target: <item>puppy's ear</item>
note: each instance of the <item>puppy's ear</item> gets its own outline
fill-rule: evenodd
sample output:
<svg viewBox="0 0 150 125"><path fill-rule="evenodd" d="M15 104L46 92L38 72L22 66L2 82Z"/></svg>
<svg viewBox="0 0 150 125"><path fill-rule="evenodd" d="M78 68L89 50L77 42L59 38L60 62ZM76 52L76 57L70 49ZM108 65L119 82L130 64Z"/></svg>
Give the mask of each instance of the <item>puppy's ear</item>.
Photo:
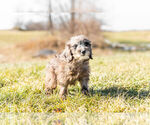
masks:
<svg viewBox="0 0 150 125"><path fill-rule="evenodd" d="M90 53L89 58L92 59L93 59L92 54L92 48L90 48Z"/></svg>
<svg viewBox="0 0 150 125"><path fill-rule="evenodd" d="M67 62L71 62L73 59L73 55L70 48L70 44L66 44L66 45L65 49L63 53L64 57L65 58Z"/></svg>

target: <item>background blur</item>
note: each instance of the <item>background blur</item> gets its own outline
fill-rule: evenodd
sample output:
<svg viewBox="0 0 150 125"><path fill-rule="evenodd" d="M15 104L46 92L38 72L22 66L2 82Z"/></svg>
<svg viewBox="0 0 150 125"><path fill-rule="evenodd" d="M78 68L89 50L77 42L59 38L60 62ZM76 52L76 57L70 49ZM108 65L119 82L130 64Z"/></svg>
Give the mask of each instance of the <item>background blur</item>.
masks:
<svg viewBox="0 0 150 125"><path fill-rule="evenodd" d="M0 124L13 124L17 125L24 124L53 124L57 125L70 124L88 125L111 124L118 125L122 124L129 125L149 125L150 121L149 117L150 107L150 6L150 0L1 0L0 5L0 113ZM64 48L66 43L71 37L79 34L83 34L89 37L92 42L93 60L89 61L91 71L89 85L89 96L83 96L79 83L75 86L69 86L67 100L61 100L58 95L59 88L49 96L45 96L45 67L47 63L54 54L61 52Z"/></svg>
<svg viewBox="0 0 150 125"><path fill-rule="evenodd" d="M99 19L101 19L108 25L102 25L102 29L107 30L115 31L134 30L146 30L150 29L150 24L149 26L150 18L149 14L150 10L149 5L149 0L110 0L84 0L86 1L79 0L75 0L75 11L79 13L83 12L85 16L88 12L88 15L92 15ZM48 18L48 14L50 10L51 11L53 16L53 22L60 22L60 16L66 20L69 18L69 14L71 10L71 4L72 0L20 0L4 0L6 1L1 1L0 8L0 13L1 17L0 24L0 29L10 29L14 27L15 23L19 22L24 24L31 21L34 22L47 22ZM51 1L51 5L49 4Z"/></svg>
<svg viewBox="0 0 150 125"><path fill-rule="evenodd" d="M35 57L42 57L47 58L50 54L50 56L57 52L60 52L64 47L65 43L70 37L74 35L83 34L89 37L93 43L93 49L95 54L110 54L114 53L114 50L129 51L129 52L136 51L146 51L150 49L150 43L149 45L150 37L149 32L150 26L149 24L150 20L149 11L150 13L149 2L148 0L107 0L53 0L7 0L1 1L0 8L0 30L0 56L1 62L5 62L17 60L22 60L35 59Z"/></svg>

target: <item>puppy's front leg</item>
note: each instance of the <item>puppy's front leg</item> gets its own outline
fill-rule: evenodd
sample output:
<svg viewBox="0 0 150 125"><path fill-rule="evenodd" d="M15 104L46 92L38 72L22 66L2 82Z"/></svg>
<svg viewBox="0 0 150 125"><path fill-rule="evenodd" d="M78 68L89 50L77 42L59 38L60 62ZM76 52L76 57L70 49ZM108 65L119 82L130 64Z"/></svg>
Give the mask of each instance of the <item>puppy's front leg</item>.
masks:
<svg viewBox="0 0 150 125"><path fill-rule="evenodd" d="M80 82L81 88L81 92L86 95L88 95L88 84L89 78L83 78L79 80Z"/></svg>
<svg viewBox="0 0 150 125"><path fill-rule="evenodd" d="M65 99L66 99L67 91L67 87L69 86L60 86L60 90L59 94L60 98Z"/></svg>

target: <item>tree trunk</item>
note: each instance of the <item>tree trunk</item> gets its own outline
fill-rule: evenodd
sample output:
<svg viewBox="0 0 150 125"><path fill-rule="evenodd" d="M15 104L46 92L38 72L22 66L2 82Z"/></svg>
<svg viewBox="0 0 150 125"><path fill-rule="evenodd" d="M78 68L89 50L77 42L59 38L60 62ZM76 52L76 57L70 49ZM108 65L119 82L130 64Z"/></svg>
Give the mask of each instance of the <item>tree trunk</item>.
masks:
<svg viewBox="0 0 150 125"><path fill-rule="evenodd" d="M75 0L71 0L71 26L70 30L71 28L71 33L74 34L75 30Z"/></svg>
<svg viewBox="0 0 150 125"><path fill-rule="evenodd" d="M49 16L48 21L49 19L48 23L49 21L49 25L48 29L52 34L53 32L53 27L52 14L52 5L51 0L49 0L49 12L48 10L49 15L48 13Z"/></svg>

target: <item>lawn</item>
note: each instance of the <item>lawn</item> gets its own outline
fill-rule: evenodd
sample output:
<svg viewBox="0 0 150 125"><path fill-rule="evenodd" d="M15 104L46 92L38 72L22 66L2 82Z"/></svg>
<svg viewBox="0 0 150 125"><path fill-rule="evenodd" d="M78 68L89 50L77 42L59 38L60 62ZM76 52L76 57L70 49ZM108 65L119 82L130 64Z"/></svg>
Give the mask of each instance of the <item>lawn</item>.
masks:
<svg viewBox="0 0 150 125"><path fill-rule="evenodd" d="M146 43L150 43L150 31L130 31L126 32L102 32L103 36L107 39L108 39L113 42L115 42L127 44L135 45L143 43L148 44ZM12 44L22 42L27 42L31 40L43 39L50 33L43 31L0 31L0 45L3 44ZM56 34L58 34L57 32Z"/></svg>
<svg viewBox="0 0 150 125"><path fill-rule="evenodd" d="M79 85L69 87L69 94L66 100L63 101L59 99L56 92L50 96L46 96L44 91L44 87L45 69L46 62L29 62L17 64L0 64L0 101L2 102L0 106L0 112L52 112L59 108L61 109L61 112L88 111L86 112L149 112L150 110L149 88L150 82L150 64L149 66L150 58L150 53L135 53L131 54L125 53L127 54L117 54L113 56L101 57L95 57L93 61L90 62L91 68L91 74L89 86L90 90L90 96L85 96L80 93L80 89Z"/></svg>
<svg viewBox="0 0 150 125"><path fill-rule="evenodd" d="M67 99L63 101L64 100L59 99L57 89L54 94L49 96L45 95L44 88L45 69L46 61L42 62L29 62L17 64L1 64L0 67L0 112L23 113L52 113L56 112L67 113L104 113L125 113L150 112L150 100L149 96L150 84L150 66L149 64L150 60L150 56L149 52L145 53L131 53L133 54L126 53L116 54L112 56L107 56L95 57L94 60L90 61L91 71L90 81L89 85L90 91L90 96L85 96L81 94L79 84L69 87L69 93Z"/></svg>
<svg viewBox="0 0 150 125"><path fill-rule="evenodd" d="M74 86L70 86L68 92L69 93L66 100L61 100L58 96L58 89L53 94L49 96L45 95L44 87L45 71L45 65L47 64L47 60L27 61L16 63L0 63L0 119L1 123L6 124L10 124L10 122L16 124L52 124L52 122L59 124L59 122L65 124L74 124L75 122L78 124L118 124L118 125L126 123L127 124L137 124L137 122L144 125L149 124L149 117L148 113L150 112L150 56L149 52L116 52L109 55L94 56L94 59L90 61L91 72L89 85L90 91L88 96L83 95L80 91L80 87L78 83Z"/></svg>
<svg viewBox="0 0 150 125"><path fill-rule="evenodd" d="M45 38L43 37L47 36L48 32L40 31L26 31L28 32L24 31L9 31L5 30L7 31L0 31L0 45L5 45L18 43L25 42L32 40L38 39L41 38Z"/></svg>
<svg viewBox="0 0 150 125"><path fill-rule="evenodd" d="M105 32L103 33L104 37L110 40L110 41L120 43L132 45L146 44L150 44L150 31L129 31L127 32Z"/></svg>

